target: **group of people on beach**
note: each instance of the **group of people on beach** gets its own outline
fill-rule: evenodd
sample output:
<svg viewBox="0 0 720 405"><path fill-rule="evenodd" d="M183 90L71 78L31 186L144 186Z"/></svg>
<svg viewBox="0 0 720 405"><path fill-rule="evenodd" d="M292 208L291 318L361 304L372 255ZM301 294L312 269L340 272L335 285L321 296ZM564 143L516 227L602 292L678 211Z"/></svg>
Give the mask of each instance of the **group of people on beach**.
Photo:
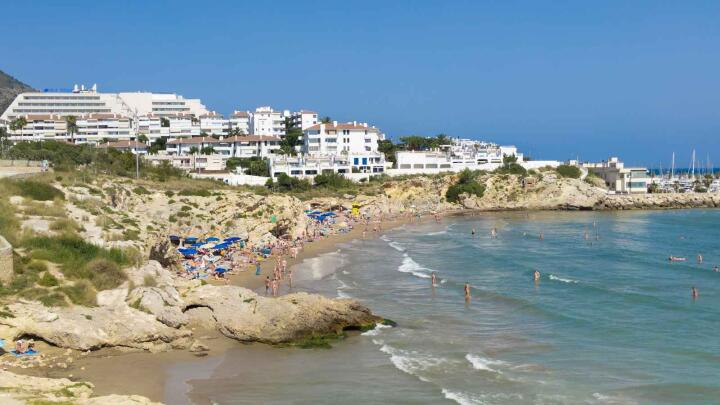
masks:
<svg viewBox="0 0 720 405"><path fill-rule="evenodd" d="M292 289L293 271L292 267L288 268L285 256L279 256L276 260L274 269L272 275L272 279L270 276L266 276L265 283L265 295L271 294L274 297L278 297L280 282L287 279L289 289Z"/></svg>

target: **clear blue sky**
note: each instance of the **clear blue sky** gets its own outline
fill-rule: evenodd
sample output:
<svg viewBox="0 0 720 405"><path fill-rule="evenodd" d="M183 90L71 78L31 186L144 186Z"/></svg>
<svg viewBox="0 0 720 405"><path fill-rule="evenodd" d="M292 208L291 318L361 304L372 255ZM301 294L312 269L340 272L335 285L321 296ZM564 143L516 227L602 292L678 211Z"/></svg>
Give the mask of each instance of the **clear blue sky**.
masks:
<svg viewBox="0 0 720 405"><path fill-rule="evenodd" d="M6 17L0 25L0 68L35 87L68 87L75 83L98 84L103 91L175 91L187 97L200 97L209 108L224 113L268 104L280 109L310 108L339 120L369 121L393 137L411 134L447 134L515 144L535 157L601 159L613 153L630 162L651 165L669 161L671 151L677 151L680 164L689 159L693 146L703 158L709 153L720 164L720 1L493 1L203 1L11 1L5 2Z"/></svg>

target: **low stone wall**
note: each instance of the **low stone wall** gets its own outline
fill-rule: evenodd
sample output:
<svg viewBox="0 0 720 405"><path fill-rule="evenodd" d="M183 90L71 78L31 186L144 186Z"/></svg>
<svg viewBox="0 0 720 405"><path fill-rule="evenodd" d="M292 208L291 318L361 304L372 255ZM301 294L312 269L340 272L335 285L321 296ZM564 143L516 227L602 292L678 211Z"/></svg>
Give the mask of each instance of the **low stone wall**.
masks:
<svg viewBox="0 0 720 405"><path fill-rule="evenodd" d="M42 161L22 160L18 160L0 159L0 167L42 167Z"/></svg>
<svg viewBox="0 0 720 405"><path fill-rule="evenodd" d="M13 255L12 247L7 241L4 237L0 236L0 281L4 284L8 283L12 280L13 274Z"/></svg>
<svg viewBox="0 0 720 405"><path fill-rule="evenodd" d="M666 194L662 193L660 194L622 195L610 195L601 201L596 208L601 209L617 210L634 209L670 209L693 208L715 208L720 207L720 193L690 193L684 194L670 193Z"/></svg>

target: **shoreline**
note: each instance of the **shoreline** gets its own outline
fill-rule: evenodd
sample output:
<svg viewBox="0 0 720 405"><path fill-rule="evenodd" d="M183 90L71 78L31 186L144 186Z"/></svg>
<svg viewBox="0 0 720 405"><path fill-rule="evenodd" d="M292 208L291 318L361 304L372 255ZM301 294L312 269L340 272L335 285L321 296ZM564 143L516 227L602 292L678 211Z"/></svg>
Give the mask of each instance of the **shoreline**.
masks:
<svg viewBox="0 0 720 405"><path fill-rule="evenodd" d="M190 403L186 382L197 376L173 375L170 371L174 366L182 364L192 364L193 373L200 366L212 363L220 364L228 350L241 348L270 347L262 344L244 344L223 335L216 330L193 329L194 335L209 347L210 351L199 356L186 350L173 350L157 353L116 348L102 349L77 358L67 369L38 369L16 370L19 372L31 375L55 378L68 377L77 381L88 381L95 385L95 395L123 394L128 395L143 395L154 401L164 402L169 399L169 393ZM305 244L295 259L287 258L288 266L292 267L305 261L336 250L340 244L362 238L363 224L356 224L350 232L331 235ZM263 262L263 273L258 277L251 269L229 276L230 285L242 286L262 294L265 277L274 265L276 257L272 256ZM400 215L386 219L377 233L369 230L365 239L377 239L385 232L407 224L422 224L433 220L433 214L426 214L419 217L412 217ZM529 210L525 209L494 211L471 209L462 209L438 213L442 217L478 216L484 214L531 212L535 213L565 211L569 213L577 210ZM209 284L222 285L222 282L210 279ZM600 213L625 210L592 210ZM212 366L209 371L202 368L199 372L212 374ZM284 283L281 289L283 296L287 291L287 287ZM183 392L176 391L183 386Z"/></svg>
<svg viewBox="0 0 720 405"><path fill-rule="evenodd" d="M202 341L211 349L200 357L186 350L173 350L157 353L123 350L115 348L98 350L76 360L67 370L28 370L28 374L56 378L69 376L74 380L92 382L95 386L94 391L96 395L123 394L145 396L154 401L165 402L171 389L177 390L180 384L177 376L171 376L168 370L179 364L195 363L199 366L211 361L220 363L228 350L238 348L269 347L261 343L249 344L241 343L223 335L218 330L204 330L196 329L192 332ZM362 238L363 224L358 224L348 233L336 234L305 244L295 259L287 258L288 266L292 267L302 262L336 250L338 245ZM273 268L276 256L263 261L263 273L259 276L249 270L229 276L230 285L244 287L263 294L264 280L268 270ZM376 233L369 229L366 239L379 238L383 232L410 223L422 223L433 217L426 215L419 218L399 217L390 218L382 222L382 227ZM179 393L172 391L174 397L180 395L190 403L186 391ZM209 280L209 284L222 285L218 280ZM283 284L281 290L283 296L287 291L287 285Z"/></svg>

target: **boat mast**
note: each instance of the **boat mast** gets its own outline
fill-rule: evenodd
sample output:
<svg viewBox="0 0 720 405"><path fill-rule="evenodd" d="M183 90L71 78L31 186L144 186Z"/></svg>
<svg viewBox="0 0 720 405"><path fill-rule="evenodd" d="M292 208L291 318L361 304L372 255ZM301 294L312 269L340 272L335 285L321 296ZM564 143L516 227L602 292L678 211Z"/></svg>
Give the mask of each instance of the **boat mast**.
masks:
<svg viewBox="0 0 720 405"><path fill-rule="evenodd" d="M671 182L674 176L675 158L675 154L673 151L672 156L671 166L670 177Z"/></svg>

